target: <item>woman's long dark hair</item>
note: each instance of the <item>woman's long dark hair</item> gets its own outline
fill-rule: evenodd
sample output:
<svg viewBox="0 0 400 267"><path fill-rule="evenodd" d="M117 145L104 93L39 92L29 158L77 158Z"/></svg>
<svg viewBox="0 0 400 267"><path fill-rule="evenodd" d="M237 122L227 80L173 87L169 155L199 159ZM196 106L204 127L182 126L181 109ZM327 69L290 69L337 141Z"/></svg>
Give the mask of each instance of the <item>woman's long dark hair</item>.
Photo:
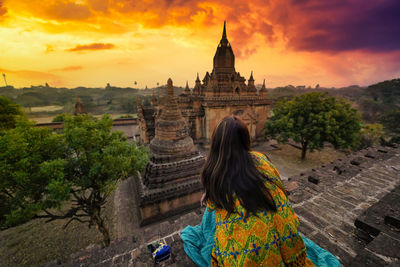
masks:
<svg viewBox="0 0 400 267"><path fill-rule="evenodd" d="M238 118L234 116L229 116L224 118L214 130L212 137L210 151L201 175L201 181L205 189L205 201L210 200L217 208L221 208L228 211L228 215L235 212L234 193L246 211L246 216L250 214L254 214L258 211L267 209L268 210L276 211L276 205L269 191L264 184L267 178L257 170L250 154L250 137L249 132L245 124Z"/></svg>

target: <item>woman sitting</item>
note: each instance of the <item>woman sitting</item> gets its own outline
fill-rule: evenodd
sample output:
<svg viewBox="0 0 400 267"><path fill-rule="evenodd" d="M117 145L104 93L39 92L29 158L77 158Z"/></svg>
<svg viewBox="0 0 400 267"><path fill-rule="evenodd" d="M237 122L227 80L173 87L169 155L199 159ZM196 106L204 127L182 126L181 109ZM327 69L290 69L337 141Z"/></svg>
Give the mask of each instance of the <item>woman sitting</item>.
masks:
<svg viewBox="0 0 400 267"><path fill-rule="evenodd" d="M211 255L211 266L315 266L307 257L306 248L298 230L299 222L288 200L277 170L262 153L250 151L250 139L249 132L245 124L240 119L230 116L223 119L213 132L210 152L201 175L201 181L205 190L203 200L207 205L208 212L215 210L215 218L216 227L214 237L214 244Z"/></svg>

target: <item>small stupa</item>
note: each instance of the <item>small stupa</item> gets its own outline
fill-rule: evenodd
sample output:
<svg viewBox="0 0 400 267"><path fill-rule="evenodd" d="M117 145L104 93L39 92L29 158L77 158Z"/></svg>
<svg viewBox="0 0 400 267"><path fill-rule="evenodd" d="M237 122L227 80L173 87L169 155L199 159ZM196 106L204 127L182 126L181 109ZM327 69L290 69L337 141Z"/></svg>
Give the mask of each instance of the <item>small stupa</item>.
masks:
<svg viewBox="0 0 400 267"><path fill-rule="evenodd" d="M267 92L265 85L265 79L264 79L262 87L259 91L259 95L266 96Z"/></svg>
<svg viewBox="0 0 400 267"><path fill-rule="evenodd" d="M82 114L86 114L88 112L86 112L82 103L79 97L77 95L76 99L76 103L75 106L74 115Z"/></svg>
<svg viewBox="0 0 400 267"><path fill-rule="evenodd" d="M184 94L189 95L191 94L190 87L189 89L188 80L186 83L185 91L184 89Z"/></svg>
<svg viewBox="0 0 400 267"><path fill-rule="evenodd" d="M202 194L200 180L200 173L205 159L199 152L192 139L189 135L188 128L179 108L177 101L174 95L172 80L168 78L166 94L159 109L158 115L155 119L155 135L150 144L151 159L146 167L143 177L139 177L139 184L138 189L140 197L140 202L139 207L141 220L141 224L147 224L155 221L198 206Z"/></svg>

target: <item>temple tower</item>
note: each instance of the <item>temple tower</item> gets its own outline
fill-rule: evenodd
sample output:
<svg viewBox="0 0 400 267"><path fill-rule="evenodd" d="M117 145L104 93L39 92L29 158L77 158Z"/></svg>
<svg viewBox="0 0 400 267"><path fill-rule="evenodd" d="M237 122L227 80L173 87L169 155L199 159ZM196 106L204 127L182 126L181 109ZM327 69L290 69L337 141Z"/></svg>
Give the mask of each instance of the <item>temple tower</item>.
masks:
<svg viewBox="0 0 400 267"><path fill-rule="evenodd" d="M226 29L226 23L224 20L224 25L222 37L215 53L213 61L213 73L217 74L231 74L235 73L235 57L231 46L227 38Z"/></svg>
<svg viewBox="0 0 400 267"><path fill-rule="evenodd" d="M199 205L199 201L201 194L201 188L199 177L200 172L204 162L204 157L199 152L192 139L189 135L188 128L182 115L175 97L174 98L172 80L169 79L167 85L167 93L160 109L158 115L155 119L155 135L150 144L151 157L139 186L140 198L140 216L143 225L151 222Z"/></svg>
<svg viewBox="0 0 400 267"><path fill-rule="evenodd" d="M189 129L189 134L193 139L195 143L204 146L208 146L214 129L223 117L234 114L245 120L251 132L251 136L253 140L262 139L264 135L263 131L265 123L268 119L269 109L271 102L266 95L265 82L258 94L255 82L252 72L248 81L235 69L235 57L233 49L228 39L228 31L226 22L223 23L222 37L218 40L218 44L213 59L213 66L211 72L206 72L202 79L198 72L195 78L194 87L191 94L188 94L188 85L184 92L177 97L179 108ZM147 144L152 139L151 134L155 132L154 127L139 120L143 128L147 127L146 136ZM162 115L162 109L158 113L154 107L153 117L148 116L154 125L158 117ZM158 98L158 107L163 106L163 98Z"/></svg>
<svg viewBox="0 0 400 267"><path fill-rule="evenodd" d="M226 30L226 21L224 24L222 36L213 59L213 69L210 75L208 72L207 72L203 80L203 90L206 97L210 96L213 97L239 95L247 94L248 88L245 82L246 79L239 74L235 69L235 57L231 45L228 40Z"/></svg>
<svg viewBox="0 0 400 267"><path fill-rule="evenodd" d="M82 114L86 114L88 112L86 112L82 103L79 97L77 95L76 99L76 103L75 106L74 115Z"/></svg>

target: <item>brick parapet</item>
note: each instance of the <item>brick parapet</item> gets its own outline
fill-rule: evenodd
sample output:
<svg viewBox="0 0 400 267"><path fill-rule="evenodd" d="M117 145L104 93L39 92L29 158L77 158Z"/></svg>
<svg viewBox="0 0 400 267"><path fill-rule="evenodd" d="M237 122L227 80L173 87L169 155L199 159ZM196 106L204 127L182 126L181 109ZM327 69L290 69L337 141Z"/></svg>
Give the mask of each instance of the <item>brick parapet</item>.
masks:
<svg viewBox="0 0 400 267"><path fill-rule="evenodd" d="M366 241L356 236L357 228L354 224L356 218L365 212L373 205L378 203L380 199L400 184L400 147L376 147L366 149L307 172L289 178L285 183L293 207L300 220L300 229L304 234L322 247L327 249L339 258L343 265L351 266L354 259L360 259L360 254L365 252ZM372 252L364 257L374 258L373 264L388 263L397 261Z"/></svg>

